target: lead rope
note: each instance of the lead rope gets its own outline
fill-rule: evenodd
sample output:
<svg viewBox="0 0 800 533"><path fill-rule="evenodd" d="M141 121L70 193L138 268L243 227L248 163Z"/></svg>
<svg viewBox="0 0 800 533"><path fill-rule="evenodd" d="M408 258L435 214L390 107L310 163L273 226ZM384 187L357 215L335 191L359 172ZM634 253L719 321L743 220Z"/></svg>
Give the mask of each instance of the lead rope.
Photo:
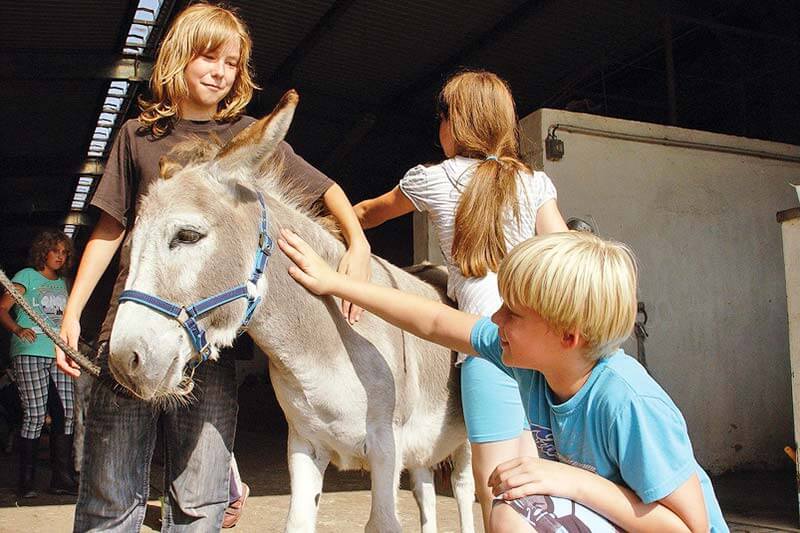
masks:
<svg viewBox="0 0 800 533"><path fill-rule="evenodd" d="M66 355L90 375L103 381L108 381L108 377L104 378L101 374L100 367L84 355L66 344L60 337L34 309L30 305L18 291L2 269L0 269L0 283L10 294L14 300L33 321L40 327L47 337L51 339Z"/></svg>

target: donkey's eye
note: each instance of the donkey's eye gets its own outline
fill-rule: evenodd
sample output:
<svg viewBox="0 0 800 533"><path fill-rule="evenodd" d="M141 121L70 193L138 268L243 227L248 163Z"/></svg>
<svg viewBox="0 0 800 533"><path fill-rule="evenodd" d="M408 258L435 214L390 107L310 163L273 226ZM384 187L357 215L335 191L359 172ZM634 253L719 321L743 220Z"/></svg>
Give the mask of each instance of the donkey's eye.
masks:
<svg viewBox="0 0 800 533"><path fill-rule="evenodd" d="M169 247L171 249L181 244L193 244L197 242L205 236L194 230L186 229L182 229L177 231L177 232L170 243Z"/></svg>

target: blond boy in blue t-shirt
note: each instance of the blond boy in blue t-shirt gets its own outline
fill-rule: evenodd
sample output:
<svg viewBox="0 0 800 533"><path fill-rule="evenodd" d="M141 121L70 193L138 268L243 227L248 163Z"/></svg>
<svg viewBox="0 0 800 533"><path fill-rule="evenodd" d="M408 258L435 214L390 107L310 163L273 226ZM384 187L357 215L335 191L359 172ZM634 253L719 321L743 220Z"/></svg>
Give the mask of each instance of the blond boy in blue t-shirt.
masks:
<svg viewBox="0 0 800 533"><path fill-rule="evenodd" d="M637 272L633 255L626 246L576 231L536 237L520 244L503 260L497 275L504 304L490 319L467 314L445 305L399 291L352 280L338 274L295 234L284 231L278 244L296 264L289 271L293 278L316 294L340 296L418 336L465 353L474 353L492 362L517 380L541 458L521 457L498 465L488 482L497 498L491 516L492 531L547 531L555 533L578 531L728 531L708 477L696 462L683 417L671 399L635 360L618 349L632 330L636 313Z"/></svg>

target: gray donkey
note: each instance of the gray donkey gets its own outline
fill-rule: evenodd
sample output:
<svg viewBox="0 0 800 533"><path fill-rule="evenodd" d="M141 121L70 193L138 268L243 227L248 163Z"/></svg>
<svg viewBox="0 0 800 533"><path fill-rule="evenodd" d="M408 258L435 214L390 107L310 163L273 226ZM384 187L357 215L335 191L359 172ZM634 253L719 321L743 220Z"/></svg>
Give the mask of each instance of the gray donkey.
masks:
<svg viewBox="0 0 800 533"><path fill-rule="evenodd" d="M290 261L275 248L263 277L247 285L246 295L196 318L208 341L206 354L215 359L218 348L233 343L248 304L261 297L247 332L269 357L271 381L289 425L288 458L291 481L291 499L286 531L314 531L324 472L330 462L342 469L367 469L371 471L372 503L366 531L394 532L402 530L395 511L400 471L409 469L424 532L436 531L435 498L432 467L450 457L454 466L451 479L463 532L473 532L472 508L474 488L459 395L458 372L453 366L450 351L405 333L368 313L354 327L347 324L332 299L314 296L292 280L287 272ZM162 165L162 172L171 175L152 186L141 203L132 236L130 272L125 289L186 305L247 281L267 237L259 234L259 219L266 216L266 233L274 239L282 226L293 229L332 264L337 264L345 248L327 229L299 209L281 181L278 162L271 154L287 132L299 97L290 90L268 117L256 122L223 147L198 144ZM110 342L109 367L117 380L145 400L167 401L187 391L186 368L192 368L199 346L181 325L188 319L185 310L178 321L135 300L121 302ZM441 295L431 286L379 258L372 257L372 281L435 299Z"/></svg>

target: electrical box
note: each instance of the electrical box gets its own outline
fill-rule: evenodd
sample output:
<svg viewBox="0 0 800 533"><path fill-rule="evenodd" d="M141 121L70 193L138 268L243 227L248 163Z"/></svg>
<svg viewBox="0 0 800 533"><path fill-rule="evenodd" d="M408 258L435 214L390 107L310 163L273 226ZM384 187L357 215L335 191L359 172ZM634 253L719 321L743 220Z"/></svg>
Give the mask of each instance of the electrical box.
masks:
<svg viewBox="0 0 800 533"><path fill-rule="evenodd" d="M557 161L562 159L564 155L564 145L563 141L557 138L554 132L548 134L545 140L545 154L547 159L553 161Z"/></svg>

